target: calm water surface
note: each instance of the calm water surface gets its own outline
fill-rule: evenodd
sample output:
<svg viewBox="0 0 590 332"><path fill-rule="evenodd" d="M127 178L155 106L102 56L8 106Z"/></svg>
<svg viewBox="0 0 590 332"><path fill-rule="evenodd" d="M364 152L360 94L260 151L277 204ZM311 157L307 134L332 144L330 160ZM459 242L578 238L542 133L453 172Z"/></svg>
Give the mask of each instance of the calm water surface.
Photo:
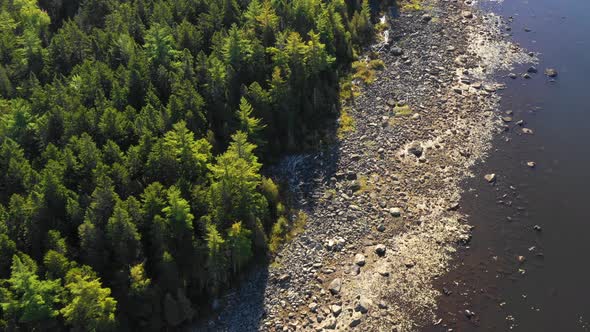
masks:
<svg viewBox="0 0 590 332"><path fill-rule="evenodd" d="M451 294L440 298L441 325L428 327L427 331L447 331L450 327L455 331L590 331L590 0L506 0L502 2L484 1L481 6L506 18L512 16L512 39L531 51L538 52L541 62L536 66L540 71L530 80L505 78L508 88L503 91L502 111L512 110L515 121L524 120L527 127L534 130L534 135L522 135L519 127L512 123L510 131L498 137L488 161L476 169L477 177L464 184L469 190L460 207L469 215L469 223L475 226L471 246L460 251L454 272L438 281ZM556 68L560 74L554 83L542 74L548 67ZM493 186L483 182L485 173L496 173L499 181ZM519 75L528 70L526 66L514 69ZM526 161L535 161L534 170L526 166ZM468 319L464 310L473 311L476 315ZM543 227L541 232L533 230L534 224ZM518 261L518 255L527 258L523 264Z"/></svg>

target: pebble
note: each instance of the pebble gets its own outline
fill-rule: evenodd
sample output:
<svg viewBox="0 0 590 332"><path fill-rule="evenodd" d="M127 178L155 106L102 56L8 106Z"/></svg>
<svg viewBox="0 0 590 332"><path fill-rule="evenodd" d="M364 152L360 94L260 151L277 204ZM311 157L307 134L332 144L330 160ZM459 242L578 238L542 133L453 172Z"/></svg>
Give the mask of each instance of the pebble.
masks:
<svg viewBox="0 0 590 332"><path fill-rule="evenodd" d="M537 165L536 164L534 161L529 161L528 160L527 165L529 168L533 168Z"/></svg>
<svg viewBox="0 0 590 332"><path fill-rule="evenodd" d="M542 231L542 227L539 225L535 225L534 224L533 229L538 232Z"/></svg>
<svg viewBox="0 0 590 332"><path fill-rule="evenodd" d="M375 253L379 256L381 257L385 255L386 251L386 249L385 245L381 244L378 244L375 248Z"/></svg>
<svg viewBox="0 0 590 332"><path fill-rule="evenodd" d="M407 151L417 157L421 157L423 153L423 149L421 145L418 143L416 142L409 146Z"/></svg>
<svg viewBox="0 0 590 332"><path fill-rule="evenodd" d="M308 305L309 310L314 313L317 312L318 307L319 305L317 303L313 302Z"/></svg>
<svg viewBox="0 0 590 332"><path fill-rule="evenodd" d="M532 135L534 134L533 130L528 128L522 128L522 132L525 134Z"/></svg>
<svg viewBox="0 0 590 332"><path fill-rule="evenodd" d="M357 266L361 266L361 267L365 265L366 261L366 260L364 255L359 253L355 255L354 262Z"/></svg>
<svg viewBox="0 0 590 332"><path fill-rule="evenodd" d="M395 48L392 48L390 52L391 52L391 54L395 56L399 56L403 55L403 51L402 49L398 47L393 47ZM392 106L394 105L389 105Z"/></svg>
<svg viewBox="0 0 590 332"><path fill-rule="evenodd" d="M549 77L557 77L558 75L558 73L556 69L551 68L547 68L546 70L545 68L545 75Z"/></svg>
<svg viewBox="0 0 590 332"><path fill-rule="evenodd" d="M335 278L329 285L329 291L334 295L336 295L340 293L342 285L342 280L339 278Z"/></svg>
<svg viewBox="0 0 590 332"><path fill-rule="evenodd" d="M362 314L358 312L355 312L352 316L351 320L349 324L349 327L354 327L358 326L361 322L362 316Z"/></svg>
<svg viewBox="0 0 590 332"><path fill-rule="evenodd" d="M395 217L400 217L401 215L401 209L399 208L391 208L389 211L392 216Z"/></svg>
<svg viewBox="0 0 590 332"><path fill-rule="evenodd" d="M333 315L336 316L340 315L340 314L342 311L342 307L339 305L335 305L337 304L330 306L330 309Z"/></svg>
<svg viewBox="0 0 590 332"><path fill-rule="evenodd" d="M367 313L369 309L372 304L372 301L366 297L362 295L361 295L356 305L355 310L356 311L365 314Z"/></svg>
<svg viewBox="0 0 590 332"><path fill-rule="evenodd" d="M469 11L464 11L461 13L462 17L469 19L473 18L473 13Z"/></svg>
<svg viewBox="0 0 590 332"><path fill-rule="evenodd" d="M490 174L486 174L484 177L484 178L488 183L492 183L496 181L496 174L492 173Z"/></svg>

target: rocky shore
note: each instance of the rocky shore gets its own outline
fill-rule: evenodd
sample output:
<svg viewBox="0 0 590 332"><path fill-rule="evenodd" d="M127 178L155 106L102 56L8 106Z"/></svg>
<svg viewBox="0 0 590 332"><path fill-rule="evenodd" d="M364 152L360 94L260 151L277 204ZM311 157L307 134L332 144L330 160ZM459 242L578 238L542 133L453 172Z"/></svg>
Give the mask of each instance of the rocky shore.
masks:
<svg viewBox="0 0 590 332"><path fill-rule="evenodd" d="M485 157L494 134L502 129L502 114L497 112L499 97L496 92L504 87L493 79L496 72L509 70L512 64L530 61L535 57L504 40L500 32L502 23L497 17L480 13L467 2L435 0L423 4L423 10L404 12L398 17L389 19L388 39L372 47L386 66L373 84L362 88L349 113L355 119L355 129L338 143L315 154L286 158L278 167L289 181L298 207L308 216L305 231L282 249L270 268L253 271L237 290L224 298L224 306L202 330L251 331L340 330L411 331L440 322L435 313L437 298L442 291L433 287L433 281L447 271L456 248L469 242L470 227L458 204L461 193L460 182L471 175L470 168Z"/></svg>

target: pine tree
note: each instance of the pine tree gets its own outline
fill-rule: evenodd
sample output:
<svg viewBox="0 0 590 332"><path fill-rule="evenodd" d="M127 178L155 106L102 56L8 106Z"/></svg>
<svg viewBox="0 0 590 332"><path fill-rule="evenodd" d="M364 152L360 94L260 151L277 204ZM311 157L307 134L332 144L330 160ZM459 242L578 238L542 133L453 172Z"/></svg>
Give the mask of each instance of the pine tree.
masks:
<svg viewBox="0 0 590 332"><path fill-rule="evenodd" d="M11 324L14 327L19 326L26 329L32 329L41 328L42 324L55 317L59 314L57 307L61 301L60 296L62 289L60 280L40 280L36 274L36 266L33 260L25 259L24 263L18 255L14 255L11 270L11 276L7 281L10 287L3 291L4 296L0 300L0 306L1 306L6 318L11 318Z"/></svg>
<svg viewBox="0 0 590 332"><path fill-rule="evenodd" d="M96 276L94 272L87 267L71 269L67 274L65 287L68 292L66 300L67 305L60 310L67 324L75 331L105 331L111 329L115 323L115 313L117 302L111 295L110 289L102 287L102 283Z"/></svg>

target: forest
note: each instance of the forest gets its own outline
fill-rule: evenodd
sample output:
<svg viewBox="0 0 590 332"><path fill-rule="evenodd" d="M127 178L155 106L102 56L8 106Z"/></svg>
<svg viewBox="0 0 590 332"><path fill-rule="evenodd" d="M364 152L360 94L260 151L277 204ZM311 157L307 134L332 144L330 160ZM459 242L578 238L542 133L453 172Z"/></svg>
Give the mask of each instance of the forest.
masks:
<svg viewBox="0 0 590 332"><path fill-rule="evenodd" d="M341 82L372 36L374 28L368 0L24 0L0 0L0 280L0 330L49 330L98 331L125 330L158 331L185 326L201 316L209 305L255 257L268 257L278 247L293 221L278 185L263 175L265 165L286 153L304 150L319 142L339 114Z"/></svg>

